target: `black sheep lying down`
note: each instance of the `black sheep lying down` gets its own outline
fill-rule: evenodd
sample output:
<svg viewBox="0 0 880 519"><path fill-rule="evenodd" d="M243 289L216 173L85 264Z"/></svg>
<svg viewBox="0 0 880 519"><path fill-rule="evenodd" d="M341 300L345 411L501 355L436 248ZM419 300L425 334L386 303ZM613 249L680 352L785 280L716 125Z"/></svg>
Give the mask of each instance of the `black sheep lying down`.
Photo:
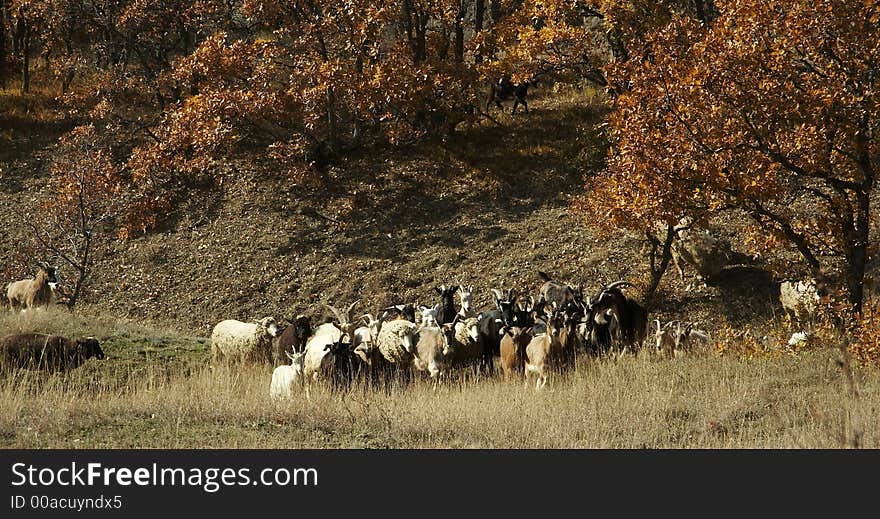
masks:
<svg viewBox="0 0 880 519"><path fill-rule="evenodd" d="M16 333L0 338L0 372L7 373L17 369L41 370L52 372L59 372L77 368L83 364L90 358L104 359L105 355L98 342L94 337L72 339L60 336L36 333Z"/></svg>

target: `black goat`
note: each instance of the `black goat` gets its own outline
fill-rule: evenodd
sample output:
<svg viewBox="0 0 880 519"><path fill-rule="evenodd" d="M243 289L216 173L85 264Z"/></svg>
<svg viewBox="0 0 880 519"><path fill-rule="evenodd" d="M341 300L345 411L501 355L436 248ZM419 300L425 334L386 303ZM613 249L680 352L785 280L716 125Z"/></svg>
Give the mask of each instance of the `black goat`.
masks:
<svg viewBox="0 0 880 519"><path fill-rule="evenodd" d="M500 290L492 289L493 296L496 308L479 314L478 332L484 348L484 354L481 369L491 376L494 372L494 357L500 356L500 343L504 329L514 326L516 322L516 295L512 289L508 290L506 298Z"/></svg>
<svg viewBox="0 0 880 519"><path fill-rule="evenodd" d="M460 289L460 285L454 285L447 287L444 284L434 289L441 297L440 308L437 314L437 323L442 326L444 324L452 322L457 313L454 302L454 294Z"/></svg>
<svg viewBox="0 0 880 519"><path fill-rule="evenodd" d="M76 338L68 338L60 336L35 333L18 333L3 337L0 341L0 372L10 372L15 369L41 370L51 372L62 372L77 368L82 365L90 358L104 359L105 355L99 343L94 337Z"/></svg>
<svg viewBox="0 0 880 519"><path fill-rule="evenodd" d="M635 351L643 344L647 336L648 320L648 312L644 307L631 298L623 294L621 288L633 285L624 281L618 281L603 287L590 302L588 312L592 327L593 347L601 351L609 346L624 347L630 347Z"/></svg>
<svg viewBox="0 0 880 519"><path fill-rule="evenodd" d="M303 352L305 347L306 342L312 334L312 329L309 317L302 315L298 315L289 326L286 327L275 342L272 355L274 363L278 365L285 362L285 353L291 354Z"/></svg>
<svg viewBox="0 0 880 519"><path fill-rule="evenodd" d="M513 99L512 114L515 114L518 105L522 104L527 114L529 110L526 100L529 87L534 85L535 82L527 82L515 84L511 81L510 77L506 76L491 84L486 106L486 112L488 112L491 105L494 102L498 108L503 110L502 101Z"/></svg>

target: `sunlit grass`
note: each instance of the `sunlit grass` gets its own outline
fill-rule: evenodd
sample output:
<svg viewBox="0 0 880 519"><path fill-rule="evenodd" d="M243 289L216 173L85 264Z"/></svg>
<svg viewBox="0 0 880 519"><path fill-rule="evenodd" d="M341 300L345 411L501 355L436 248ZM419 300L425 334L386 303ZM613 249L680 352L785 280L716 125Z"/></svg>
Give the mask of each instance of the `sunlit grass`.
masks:
<svg viewBox="0 0 880 519"><path fill-rule="evenodd" d="M290 402L276 403L269 398L270 365L210 368L203 339L161 333L110 319L93 323L103 336L109 358L103 361L91 360L78 370L58 376L20 370L0 380L0 447L43 447L338 448L835 448L847 446L856 416L865 427L862 446L880 447L878 402L880 375L875 367L859 373L860 400L853 399L835 361L837 352L831 349L805 351L800 354L749 359L711 355L662 360L646 354L610 359L581 358L573 370L552 378L544 391L536 391L531 382L494 380L450 381L436 389L423 380L388 394L358 386L344 393L317 386L308 401L302 392ZM80 331L84 321L56 322L54 330ZM6 334L11 316L1 321Z"/></svg>

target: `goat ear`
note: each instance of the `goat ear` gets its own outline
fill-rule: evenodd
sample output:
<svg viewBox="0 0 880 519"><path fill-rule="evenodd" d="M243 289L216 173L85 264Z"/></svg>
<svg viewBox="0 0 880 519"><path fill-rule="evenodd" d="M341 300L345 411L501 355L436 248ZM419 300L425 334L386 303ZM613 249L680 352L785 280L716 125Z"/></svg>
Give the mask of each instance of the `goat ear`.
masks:
<svg viewBox="0 0 880 519"><path fill-rule="evenodd" d="M440 287L435 286L434 289L439 295L442 295L445 288L445 285L438 286Z"/></svg>

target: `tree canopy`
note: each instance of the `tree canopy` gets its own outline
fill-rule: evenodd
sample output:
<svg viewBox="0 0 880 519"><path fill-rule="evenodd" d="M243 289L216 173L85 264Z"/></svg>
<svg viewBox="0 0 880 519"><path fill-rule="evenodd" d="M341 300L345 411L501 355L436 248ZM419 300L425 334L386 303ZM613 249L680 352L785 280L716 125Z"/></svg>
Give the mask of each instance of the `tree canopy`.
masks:
<svg viewBox="0 0 880 519"><path fill-rule="evenodd" d="M659 220L673 225L683 215L703 217L729 210L743 211L755 222L752 231L757 237L794 248L815 276L840 270L850 306L857 311L860 307L871 217L871 198L878 158L878 80L880 52L878 5L873 1L853 2L838 0L774 3L747 0L717 3L717 18L710 22L674 13L668 23L646 33L643 44L629 49L631 59L612 62L606 69L611 82L627 85L616 98L609 120L610 148L607 171L589 182L589 196L580 208L631 228L646 229Z"/></svg>

